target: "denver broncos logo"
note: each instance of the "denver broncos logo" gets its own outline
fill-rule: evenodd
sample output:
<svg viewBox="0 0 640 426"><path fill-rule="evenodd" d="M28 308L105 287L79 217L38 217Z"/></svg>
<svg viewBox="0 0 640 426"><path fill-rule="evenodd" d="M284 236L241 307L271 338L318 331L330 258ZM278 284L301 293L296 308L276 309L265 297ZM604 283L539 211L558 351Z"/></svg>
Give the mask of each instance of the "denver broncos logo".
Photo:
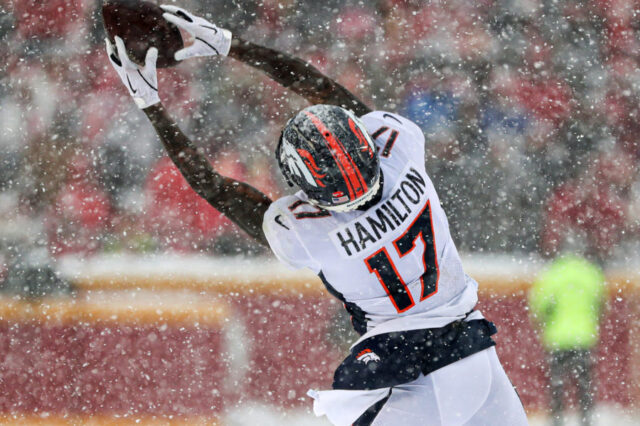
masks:
<svg viewBox="0 0 640 426"><path fill-rule="evenodd" d="M372 361L376 362L380 361L380 357L376 354L370 349L363 349L356 357L357 360L364 363L365 365Z"/></svg>
<svg viewBox="0 0 640 426"><path fill-rule="evenodd" d="M296 150L290 143L282 143L281 160L292 174L303 177L311 186L326 186L319 180L326 176L325 174L321 174L319 168L313 159L310 153L301 149Z"/></svg>
<svg viewBox="0 0 640 426"><path fill-rule="evenodd" d="M321 180L322 178L326 177L326 174L321 174L320 170L312 156L309 152L303 149L298 148L296 151L300 156L313 176L317 184L322 187L325 187Z"/></svg>
<svg viewBox="0 0 640 426"><path fill-rule="evenodd" d="M356 124L353 119L349 118L349 125L351 130L357 137L359 141L362 146L361 150L369 153L370 158L373 158L374 152L371 145L369 141L363 134L360 128Z"/></svg>

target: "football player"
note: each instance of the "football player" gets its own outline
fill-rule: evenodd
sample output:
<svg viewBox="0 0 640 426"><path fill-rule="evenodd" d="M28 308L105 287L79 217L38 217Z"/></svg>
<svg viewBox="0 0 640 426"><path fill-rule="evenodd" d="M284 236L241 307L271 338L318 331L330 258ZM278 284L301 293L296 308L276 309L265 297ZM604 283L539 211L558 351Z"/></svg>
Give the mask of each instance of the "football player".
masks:
<svg viewBox="0 0 640 426"><path fill-rule="evenodd" d="M194 43L174 54L177 61L197 56L226 55L259 69L277 82L306 98L312 105L288 120L277 144L276 157L285 180L299 191L274 201L250 185L218 174L203 154L168 115L159 99L155 64L158 53L154 47L148 51L144 67L137 66L127 56L123 40L116 38L114 47L107 39L107 51L111 62L137 104L148 117L172 160L195 191L259 242L270 246L277 257L292 268L309 268L319 276L330 293L341 300L352 317L353 326L361 336L334 374L333 390L310 391L316 415L325 415L335 425L526 425L524 408L499 362L491 335L497 331L474 307L477 302L477 283L465 274L436 191L425 169L425 137L416 124L393 112L373 111L353 94L309 64L287 54L249 42L179 7L164 6L164 18L194 36Z"/></svg>

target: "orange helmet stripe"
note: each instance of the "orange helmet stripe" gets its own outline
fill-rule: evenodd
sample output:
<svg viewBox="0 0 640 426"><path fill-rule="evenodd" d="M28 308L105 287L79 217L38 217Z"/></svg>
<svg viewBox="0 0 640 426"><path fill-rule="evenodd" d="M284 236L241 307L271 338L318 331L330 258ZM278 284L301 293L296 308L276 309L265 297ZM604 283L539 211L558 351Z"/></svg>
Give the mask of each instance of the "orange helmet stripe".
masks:
<svg viewBox="0 0 640 426"><path fill-rule="evenodd" d="M350 200L353 200L367 193L368 187L359 169L340 141L333 134L318 117L306 110L305 113L316 127L327 143L330 151L340 170L347 185L349 192Z"/></svg>

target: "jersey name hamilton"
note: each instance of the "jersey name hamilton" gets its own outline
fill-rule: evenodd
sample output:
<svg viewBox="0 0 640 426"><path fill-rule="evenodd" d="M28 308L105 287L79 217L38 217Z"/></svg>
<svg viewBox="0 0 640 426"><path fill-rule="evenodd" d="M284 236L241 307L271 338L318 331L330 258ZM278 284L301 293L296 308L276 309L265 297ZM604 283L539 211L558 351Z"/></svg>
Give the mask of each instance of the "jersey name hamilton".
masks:
<svg viewBox="0 0 640 426"><path fill-rule="evenodd" d="M363 216L344 226L330 233L331 240L338 248L343 257L348 257L359 254L363 251L375 246L377 242L388 240L387 234L399 227L406 227L409 218L414 216L417 211L424 205L424 196L426 192L426 181L415 168L408 166L408 170L403 172L387 200L369 211Z"/></svg>

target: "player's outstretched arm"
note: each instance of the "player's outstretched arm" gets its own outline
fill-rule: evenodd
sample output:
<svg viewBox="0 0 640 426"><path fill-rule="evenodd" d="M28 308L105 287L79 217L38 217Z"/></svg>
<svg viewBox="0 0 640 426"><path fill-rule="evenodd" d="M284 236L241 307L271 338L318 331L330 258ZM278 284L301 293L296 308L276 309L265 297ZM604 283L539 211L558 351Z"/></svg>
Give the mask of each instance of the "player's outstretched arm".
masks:
<svg viewBox="0 0 640 426"><path fill-rule="evenodd" d="M260 242L267 245L266 239L263 233L262 226L264 214L272 201L264 194L255 188L245 183L221 175L215 171L206 157L183 133L178 126L168 115L162 104L158 103L143 110L154 127L171 159L194 190L211 205L233 221L246 232Z"/></svg>
<svg viewBox="0 0 640 426"><path fill-rule="evenodd" d="M244 40L238 36L233 38L229 55L230 56L264 72L275 81L307 99L311 104L328 104L340 106L352 110L358 117L368 113L372 110L352 93L334 80L323 74L311 64L291 55Z"/></svg>
<svg viewBox="0 0 640 426"><path fill-rule="evenodd" d="M156 67L157 51L154 47L147 54L144 67L139 67L128 58L123 41L116 36L116 50L107 39L107 51L110 61L138 106L148 116L170 157L192 188L211 205L230 219L250 235L263 244L268 244L262 229L263 217L271 202L267 196L248 184L223 176L216 172L202 151L198 149L169 116L162 105L158 96Z"/></svg>
<svg viewBox="0 0 640 426"><path fill-rule="evenodd" d="M173 6L162 6L165 11L164 18L191 34L194 38L193 44L177 52L175 56L177 60L183 60L191 57L202 56L228 55L266 73L269 77L307 99L311 104L329 104L336 105L353 110L356 115L363 115L371 111L363 102L337 82L323 74L312 65L298 58L283 52L247 41L239 37L233 37L229 31L218 27L204 19L191 14L186 10Z"/></svg>

